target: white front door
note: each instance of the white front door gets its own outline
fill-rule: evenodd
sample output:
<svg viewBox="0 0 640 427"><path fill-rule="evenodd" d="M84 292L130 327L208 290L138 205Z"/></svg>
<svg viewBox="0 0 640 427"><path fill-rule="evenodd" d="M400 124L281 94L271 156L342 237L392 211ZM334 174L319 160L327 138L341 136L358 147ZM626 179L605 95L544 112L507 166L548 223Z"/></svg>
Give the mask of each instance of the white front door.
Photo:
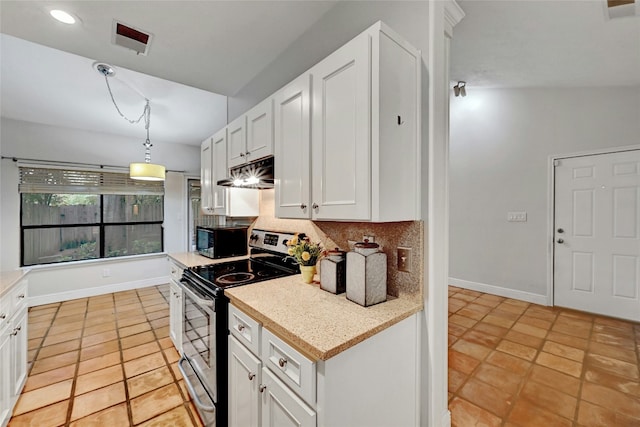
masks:
<svg viewBox="0 0 640 427"><path fill-rule="evenodd" d="M637 321L640 321L640 150L628 151L570 158L557 160L555 168L554 267L554 305Z"/></svg>

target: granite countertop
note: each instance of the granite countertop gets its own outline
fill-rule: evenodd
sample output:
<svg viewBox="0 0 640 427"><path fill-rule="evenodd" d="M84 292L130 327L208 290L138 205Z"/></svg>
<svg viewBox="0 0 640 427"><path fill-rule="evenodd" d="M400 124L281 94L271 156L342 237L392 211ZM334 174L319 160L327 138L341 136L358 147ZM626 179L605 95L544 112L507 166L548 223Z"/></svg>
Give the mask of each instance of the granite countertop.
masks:
<svg viewBox="0 0 640 427"><path fill-rule="evenodd" d="M318 281L312 284L302 283L300 274L225 290L226 294L234 305L261 323L272 332L312 360L326 360L359 343L381 331L422 310L424 303L412 299L388 297L388 301L369 307L363 307L346 299L345 294L335 295L320 289Z"/></svg>
<svg viewBox="0 0 640 427"><path fill-rule="evenodd" d="M6 271L0 272L0 296L4 295L12 286L20 281L28 272L28 270L17 269L19 270Z"/></svg>
<svg viewBox="0 0 640 427"><path fill-rule="evenodd" d="M184 252L182 253L169 253L168 256L185 268L193 267L203 265L208 265L239 260L248 258L248 255L235 257L215 259L208 258L201 255L196 252Z"/></svg>

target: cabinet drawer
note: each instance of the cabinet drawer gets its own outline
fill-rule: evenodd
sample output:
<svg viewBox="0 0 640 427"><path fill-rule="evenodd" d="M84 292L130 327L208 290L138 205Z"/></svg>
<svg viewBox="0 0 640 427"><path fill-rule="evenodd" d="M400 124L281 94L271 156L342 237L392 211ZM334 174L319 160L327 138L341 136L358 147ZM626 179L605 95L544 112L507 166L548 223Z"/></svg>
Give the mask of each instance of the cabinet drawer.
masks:
<svg viewBox="0 0 640 427"><path fill-rule="evenodd" d="M235 337L253 353L259 357L260 352L260 339L261 325L256 321L230 304L229 309L229 327L232 335Z"/></svg>
<svg viewBox="0 0 640 427"><path fill-rule="evenodd" d="M183 269L173 262L169 260L169 272L172 279L179 283L182 276L183 270Z"/></svg>
<svg viewBox="0 0 640 427"><path fill-rule="evenodd" d="M8 315L11 316L16 313L17 313L27 306L28 288L28 281L25 279L19 282L9 294L10 296L10 302L9 311Z"/></svg>
<svg viewBox="0 0 640 427"><path fill-rule="evenodd" d="M263 329L262 336L262 350L261 354L264 366L269 368L272 371L296 393L308 403L315 406L316 394L316 364L291 347L266 329Z"/></svg>

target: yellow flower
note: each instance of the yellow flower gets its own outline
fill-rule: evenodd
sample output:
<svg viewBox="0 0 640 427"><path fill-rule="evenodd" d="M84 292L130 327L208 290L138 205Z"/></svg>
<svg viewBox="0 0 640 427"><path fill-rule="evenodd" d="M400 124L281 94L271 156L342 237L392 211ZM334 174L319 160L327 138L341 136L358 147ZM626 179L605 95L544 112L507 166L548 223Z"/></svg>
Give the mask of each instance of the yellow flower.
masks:
<svg viewBox="0 0 640 427"><path fill-rule="evenodd" d="M287 244L290 246L294 246L294 245L298 244L298 238L296 234L291 240L289 240Z"/></svg>
<svg viewBox="0 0 640 427"><path fill-rule="evenodd" d="M288 247L288 253L291 257L294 253L294 248L290 247L289 249Z"/></svg>
<svg viewBox="0 0 640 427"><path fill-rule="evenodd" d="M305 261L308 261L311 257L310 253L306 251L305 251L301 254L301 258Z"/></svg>

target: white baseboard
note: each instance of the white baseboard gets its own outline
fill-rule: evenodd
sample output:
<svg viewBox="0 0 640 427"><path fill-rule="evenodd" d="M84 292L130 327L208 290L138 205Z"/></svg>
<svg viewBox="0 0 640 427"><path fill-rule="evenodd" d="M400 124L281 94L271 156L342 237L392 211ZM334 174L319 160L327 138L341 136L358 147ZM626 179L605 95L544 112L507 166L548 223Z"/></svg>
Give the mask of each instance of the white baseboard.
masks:
<svg viewBox="0 0 640 427"><path fill-rule="evenodd" d="M545 295L535 294L523 291L506 288L487 284L458 279L449 277L449 283L450 285L466 289L490 294L524 301L541 305L548 305L547 296Z"/></svg>
<svg viewBox="0 0 640 427"><path fill-rule="evenodd" d="M443 414L441 424L439 424L443 427L451 427L451 412L448 410Z"/></svg>
<svg viewBox="0 0 640 427"><path fill-rule="evenodd" d="M75 299L82 298L135 289L158 285L170 282L170 276L161 276L159 277L120 283L94 287L37 296L28 298L28 306L30 307L64 301Z"/></svg>

